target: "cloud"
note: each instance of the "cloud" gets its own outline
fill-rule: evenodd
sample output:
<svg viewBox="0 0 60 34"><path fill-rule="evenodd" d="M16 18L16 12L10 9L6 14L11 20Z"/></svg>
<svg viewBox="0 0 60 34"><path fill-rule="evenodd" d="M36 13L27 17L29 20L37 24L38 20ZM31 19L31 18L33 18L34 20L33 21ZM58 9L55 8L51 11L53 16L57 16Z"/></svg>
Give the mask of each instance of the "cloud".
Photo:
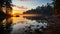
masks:
<svg viewBox="0 0 60 34"><path fill-rule="evenodd" d="M29 9L27 7L21 6L17 6L13 4L12 3L12 7L16 7L20 9Z"/></svg>
<svg viewBox="0 0 60 34"><path fill-rule="evenodd" d="M26 7L22 6L18 7L18 6L16 7L23 9L28 9Z"/></svg>
<svg viewBox="0 0 60 34"><path fill-rule="evenodd" d="M17 0L20 1L37 1L35 0Z"/></svg>

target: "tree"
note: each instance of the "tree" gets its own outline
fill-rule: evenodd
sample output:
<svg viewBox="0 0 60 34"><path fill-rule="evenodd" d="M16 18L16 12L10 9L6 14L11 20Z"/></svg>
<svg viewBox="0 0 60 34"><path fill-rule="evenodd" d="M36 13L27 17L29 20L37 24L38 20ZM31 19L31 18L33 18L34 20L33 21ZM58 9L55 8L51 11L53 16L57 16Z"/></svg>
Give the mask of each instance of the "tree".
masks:
<svg viewBox="0 0 60 34"><path fill-rule="evenodd" d="M58 0L53 0L54 4L54 11L55 9L54 13L56 14L60 14L60 1Z"/></svg>
<svg viewBox="0 0 60 34"><path fill-rule="evenodd" d="M4 5L4 1L2 0L0 0L0 17L4 16L5 15L2 9L3 5Z"/></svg>
<svg viewBox="0 0 60 34"><path fill-rule="evenodd" d="M46 16L51 16L53 13L53 7L49 5L51 4L47 3L47 6L45 8L45 13L44 11L45 15Z"/></svg>
<svg viewBox="0 0 60 34"><path fill-rule="evenodd" d="M4 26L3 21L3 20L8 17L5 16L10 16L10 15L6 13L6 15L3 11L3 8L6 7L6 12L10 12L12 9L11 4L11 0L0 0L0 34L9 34L10 33L10 29L12 22L13 21L8 22L9 20L5 22L6 24Z"/></svg>
<svg viewBox="0 0 60 34"><path fill-rule="evenodd" d="M10 0L5 0L6 5L5 3L6 11L6 13L10 15L11 15L12 8L11 5L12 1Z"/></svg>
<svg viewBox="0 0 60 34"><path fill-rule="evenodd" d="M10 0L0 0L0 16L3 17L10 16L12 11L12 9L11 5L12 1ZM6 8L6 14L4 13L3 8Z"/></svg>

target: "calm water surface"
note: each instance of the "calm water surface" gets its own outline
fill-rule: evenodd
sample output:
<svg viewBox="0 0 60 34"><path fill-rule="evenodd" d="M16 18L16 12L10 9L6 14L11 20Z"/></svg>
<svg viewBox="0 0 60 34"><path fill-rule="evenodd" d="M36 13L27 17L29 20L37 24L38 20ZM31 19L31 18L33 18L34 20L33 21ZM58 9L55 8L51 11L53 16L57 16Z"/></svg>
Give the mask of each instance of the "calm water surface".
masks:
<svg viewBox="0 0 60 34"><path fill-rule="evenodd" d="M25 27L26 29L26 26L34 25L38 24L41 26L42 26L46 27L44 26L47 25L47 22L45 22L45 25L42 24L40 17L39 18L35 16L37 15L29 15L31 16L27 15L28 16L24 15L20 15L20 17L13 17L5 19L1 22L5 25L7 24L5 23L11 23L12 31L11 30L12 34L14 34L14 32L17 33L19 33L24 30ZM39 23L40 23L41 24L39 24ZM18 31L20 32L17 32Z"/></svg>

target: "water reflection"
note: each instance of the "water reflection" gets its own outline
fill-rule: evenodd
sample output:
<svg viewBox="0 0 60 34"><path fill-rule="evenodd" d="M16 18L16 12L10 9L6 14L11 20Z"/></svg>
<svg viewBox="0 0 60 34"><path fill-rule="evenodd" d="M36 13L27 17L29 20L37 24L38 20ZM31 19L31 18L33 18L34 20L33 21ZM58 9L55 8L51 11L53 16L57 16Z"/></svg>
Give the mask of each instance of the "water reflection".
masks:
<svg viewBox="0 0 60 34"><path fill-rule="evenodd" d="M26 16L26 15L25 16L20 16L20 17L11 17L11 18L4 19L3 21L1 21L3 24L4 25L4 30L2 30L8 33L11 32L11 34L22 34L25 33L24 31L28 30L30 26L33 32L34 31L34 29L40 29L40 30L47 27L47 21L43 19L43 20L41 20L41 17L38 17L38 16ZM6 30L6 31L5 30ZM8 32L7 31L8 31ZM26 34L27 34L27 33Z"/></svg>
<svg viewBox="0 0 60 34"><path fill-rule="evenodd" d="M11 26L12 22L11 18L7 18L2 20L0 18L0 34L10 34L11 30L12 32L12 27Z"/></svg>
<svg viewBox="0 0 60 34"><path fill-rule="evenodd" d="M36 17L36 16L20 16L20 17L12 17L13 20L13 24L14 24L12 27L13 27L13 30L12 31L11 34L16 34L17 33L17 34L24 34L24 33L27 34L27 32L24 32L30 29L29 27L31 27L32 31L34 31L35 29L39 29L42 30L42 29L47 27L47 21L43 19L42 21L40 17ZM14 23L15 23L15 24Z"/></svg>

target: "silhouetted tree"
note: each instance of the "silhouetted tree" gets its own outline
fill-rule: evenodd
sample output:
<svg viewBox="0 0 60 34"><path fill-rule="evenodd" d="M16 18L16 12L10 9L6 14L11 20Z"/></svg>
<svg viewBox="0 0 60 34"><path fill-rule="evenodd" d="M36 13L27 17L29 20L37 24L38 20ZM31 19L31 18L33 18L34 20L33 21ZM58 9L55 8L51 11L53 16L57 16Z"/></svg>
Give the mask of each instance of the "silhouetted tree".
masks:
<svg viewBox="0 0 60 34"><path fill-rule="evenodd" d="M10 29L12 22L12 21L5 22L7 23L4 25L3 22L4 19L8 17L6 16L10 16L10 15L6 13L7 14L4 13L3 8L6 7L6 12L10 12L12 9L11 4L11 0L0 0L0 34L9 34L10 30L11 32L11 27Z"/></svg>
<svg viewBox="0 0 60 34"><path fill-rule="evenodd" d="M55 14L60 14L60 1L58 0L53 0L54 6L54 8L55 12L54 10Z"/></svg>
<svg viewBox="0 0 60 34"><path fill-rule="evenodd" d="M0 17L4 16L2 17L6 16L5 15L2 9L3 5L4 5L4 1L2 0L0 0Z"/></svg>
<svg viewBox="0 0 60 34"><path fill-rule="evenodd" d="M47 6L45 8L45 13L44 11L45 14L43 15L47 16L51 16L53 13L53 7L49 5L51 4L47 3Z"/></svg>
<svg viewBox="0 0 60 34"><path fill-rule="evenodd" d="M34 13L38 14L41 14L41 7L39 5L38 8L37 6L35 10L36 12Z"/></svg>
<svg viewBox="0 0 60 34"><path fill-rule="evenodd" d="M5 1L6 13L11 15L12 9L11 5L12 1L10 0L5 0Z"/></svg>
<svg viewBox="0 0 60 34"><path fill-rule="evenodd" d="M43 4L40 8L40 6L36 7L36 9L32 9L25 12L23 13L26 14L24 13L29 14L39 14L43 16L49 16L53 15L54 10L53 12L54 7L50 5L52 4L48 3L46 3L48 4L44 6Z"/></svg>
<svg viewBox="0 0 60 34"><path fill-rule="evenodd" d="M12 9L11 5L12 1L10 0L0 0L0 16L2 17L6 17L11 15ZM3 8L5 8L6 6L6 14L4 13Z"/></svg>

